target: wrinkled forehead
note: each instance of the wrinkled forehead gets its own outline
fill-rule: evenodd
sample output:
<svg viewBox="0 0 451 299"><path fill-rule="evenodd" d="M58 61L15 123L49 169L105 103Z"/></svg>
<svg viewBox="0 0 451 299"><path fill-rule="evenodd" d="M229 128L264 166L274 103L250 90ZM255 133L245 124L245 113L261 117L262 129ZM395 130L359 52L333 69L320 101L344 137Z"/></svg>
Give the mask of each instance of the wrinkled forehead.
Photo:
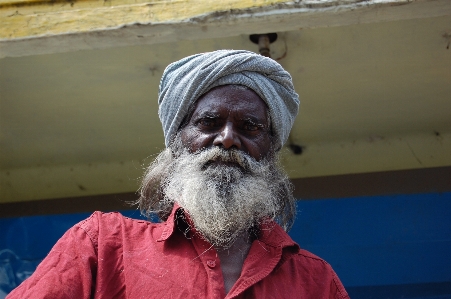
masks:
<svg viewBox="0 0 451 299"><path fill-rule="evenodd" d="M199 104L205 97L214 93L219 95L223 94L224 95L237 92L235 91L243 91L252 92L256 98L260 99L259 103L264 107L267 124L271 129L271 123L270 108L268 105L253 89L243 85L235 84L230 84L226 85L221 85L213 87L203 94L190 105L188 112L184 118L179 128L180 131L191 119ZM223 101L223 97L212 98L211 102L212 101L217 101L218 105ZM247 96L242 98L243 102L244 101L248 100ZM272 128L270 131L272 132Z"/></svg>

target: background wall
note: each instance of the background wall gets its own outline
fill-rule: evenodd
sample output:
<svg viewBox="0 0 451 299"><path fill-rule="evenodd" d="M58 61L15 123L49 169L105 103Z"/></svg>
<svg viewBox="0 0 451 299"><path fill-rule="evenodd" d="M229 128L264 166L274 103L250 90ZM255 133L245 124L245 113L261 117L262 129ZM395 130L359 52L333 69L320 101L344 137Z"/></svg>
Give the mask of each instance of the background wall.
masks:
<svg viewBox="0 0 451 299"><path fill-rule="evenodd" d="M412 298L451 298L451 217L451 192L402 195L396 195L300 200L297 204L298 218L289 234L302 247L323 258L330 263L342 281L350 295L353 299ZM0 292L7 293L15 287L33 272L39 262L43 259L54 244L68 228L87 217L89 213L4 218L0 219ZM142 219L137 210L127 210L121 212L129 217Z"/></svg>

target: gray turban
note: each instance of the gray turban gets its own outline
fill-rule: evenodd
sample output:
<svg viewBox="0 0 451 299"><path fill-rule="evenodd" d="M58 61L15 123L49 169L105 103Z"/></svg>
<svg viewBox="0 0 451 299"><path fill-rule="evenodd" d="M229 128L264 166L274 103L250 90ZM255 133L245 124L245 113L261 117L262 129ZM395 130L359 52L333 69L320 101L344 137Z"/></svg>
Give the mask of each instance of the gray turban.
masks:
<svg viewBox="0 0 451 299"><path fill-rule="evenodd" d="M183 120L196 100L214 87L222 85L242 85L251 89L265 101L269 108L272 130L275 136L275 146L278 151L287 140L299 108L299 98L294 89L291 76L274 60L248 51L240 50L221 50L189 56L171 64L164 70L159 89L159 115L163 128L166 146L168 146L176 134Z"/></svg>

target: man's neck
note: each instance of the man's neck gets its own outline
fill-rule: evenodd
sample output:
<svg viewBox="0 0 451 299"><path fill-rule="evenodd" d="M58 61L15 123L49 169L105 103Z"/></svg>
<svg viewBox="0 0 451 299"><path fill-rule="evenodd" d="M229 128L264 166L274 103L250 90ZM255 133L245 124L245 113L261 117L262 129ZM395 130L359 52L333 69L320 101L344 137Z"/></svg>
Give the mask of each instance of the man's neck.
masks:
<svg viewBox="0 0 451 299"><path fill-rule="evenodd" d="M245 258L246 258L252 243L249 233L245 233L237 239L229 249L217 249L218 256L220 260L226 294L228 293L240 276L242 268Z"/></svg>

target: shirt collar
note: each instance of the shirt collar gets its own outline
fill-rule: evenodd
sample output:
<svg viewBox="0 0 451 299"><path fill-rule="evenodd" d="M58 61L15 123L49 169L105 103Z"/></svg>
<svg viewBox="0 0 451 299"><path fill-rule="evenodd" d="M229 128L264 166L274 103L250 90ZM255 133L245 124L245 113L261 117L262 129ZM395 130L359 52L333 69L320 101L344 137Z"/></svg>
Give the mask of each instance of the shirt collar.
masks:
<svg viewBox="0 0 451 299"><path fill-rule="evenodd" d="M167 219L164 223L164 226L163 231L159 239L157 239L158 242L165 241L174 233L175 226L176 220L176 216L179 209L181 209L179 205L176 203L174 203L171 213Z"/></svg>
<svg viewBox="0 0 451 299"><path fill-rule="evenodd" d="M285 247L294 246L299 247L299 245L293 241L289 235L282 228L282 227L272 220L264 221L260 226L260 235L258 240L265 244L269 246L276 247Z"/></svg>
<svg viewBox="0 0 451 299"><path fill-rule="evenodd" d="M260 226L260 235L258 239L261 242L269 246L276 247L285 247L294 246L299 247L299 245L293 241L289 235L275 222L272 220L264 221ZM158 242L165 241L173 234L177 225L177 219L184 214L179 213L183 210L177 203L174 203L171 213L167 219L164 223L163 231L159 239L157 240ZM188 220L183 218L183 222L184 221Z"/></svg>

